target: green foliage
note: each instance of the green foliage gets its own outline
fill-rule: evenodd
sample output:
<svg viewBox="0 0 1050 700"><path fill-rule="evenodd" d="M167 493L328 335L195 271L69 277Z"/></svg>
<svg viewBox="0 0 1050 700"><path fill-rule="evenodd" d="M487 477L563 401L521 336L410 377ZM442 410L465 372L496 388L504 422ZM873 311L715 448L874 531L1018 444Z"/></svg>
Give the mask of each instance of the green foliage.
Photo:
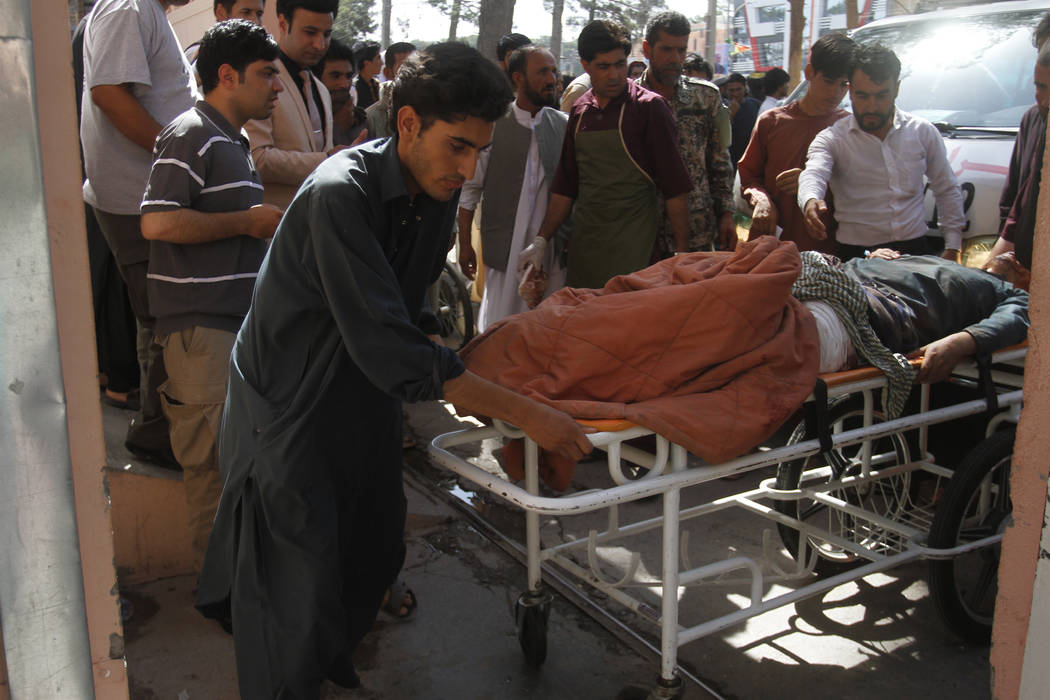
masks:
<svg viewBox="0 0 1050 700"><path fill-rule="evenodd" d="M334 22L333 31L339 38L351 44L374 34L377 28L377 24L373 18L374 0L339 0L339 10Z"/></svg>
<svg viewBox="0 0 1050 700"><path fill-rule="evenodd" d="M565 23L567 26L580 28L593 19L611 19L622 23L627 27L633 40L638 41L644 38L645 28L651 16L667 9L665 0L638 0L634 2L628 2L624 0L570 0L570 6L574 6L574 13L567 6ZM549 11L551 7L551 0L544 0L544 6Z"/></svg>

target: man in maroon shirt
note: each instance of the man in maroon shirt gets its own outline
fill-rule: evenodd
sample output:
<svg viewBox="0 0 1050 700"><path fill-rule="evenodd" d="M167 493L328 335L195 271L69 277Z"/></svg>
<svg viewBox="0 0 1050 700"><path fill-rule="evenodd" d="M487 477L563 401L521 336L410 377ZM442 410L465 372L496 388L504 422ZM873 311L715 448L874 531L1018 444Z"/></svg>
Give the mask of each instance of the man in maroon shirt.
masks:
<svg viewBox="0 0 1050 700"><path fill-rule="evenodd" d="M845 34L828 34L815 42L810 53L810 62L804 69L805 77L809 81L808 90L801 100L782 107L770 109L760 116L746 150L738 165L743 196L754 208L749 239L762 235L776 235L781 228L780 239L794 241L800 250L819 250L832 253L835 244L831 234L824 240L813 239L807 232L802 213L796 201L798 177L804 164L809 145L816 134L848 114L838 107L848 88L849 69L855 44Z"/></svg>
<svg viewBox="0 0 1050 700"><path fill-rule="evenodd" d="M1050 30L1050 13L1047 13L1036 29L1034 42L1039 52L1034 70L1035 104L1023 116L1012 153L1008 172L1000 200L1001 234L987 259L992 260L999 254L1014 251L1017 259L1026 269L1031 270L1036 207L1041 187L1041 176L1048 112L1050 108L1050 49L1045 32Z"/></svg>
<svg viewBox="0 0 1050 700"><path fill-rule="evenodd" d="M671 109L664 98L627 79L627 58L631 42L625 26L613 21L595 20L584 27L577 42L582 64L593 86L576 101L570 115L546 215L536 240L519 256L519 270L543 257L547 242L572 211L574 232L568 246L567 285L577 287L601 288L613 276L634 272L650 264L661 213L657 194L663 195L677 251L687 251L688 229L687 197L693 186L677 145L677 129Z"/></svg>

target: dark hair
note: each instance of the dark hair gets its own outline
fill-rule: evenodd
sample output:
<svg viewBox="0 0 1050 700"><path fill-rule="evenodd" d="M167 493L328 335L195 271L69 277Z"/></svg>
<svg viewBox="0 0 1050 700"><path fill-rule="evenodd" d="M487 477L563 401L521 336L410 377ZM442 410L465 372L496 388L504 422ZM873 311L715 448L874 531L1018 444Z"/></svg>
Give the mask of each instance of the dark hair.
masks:
<svg viewBox="0 0 1050 700"><path fill-rule="evenodd" d="M527 44L520 47L511 52L507 61L507 73L509 77L516 73L525 73L529 56L538 51L550 52L545 48L531 44Z"/></svg>
<svg viewBox="0 0 1050 700"><path fill-rule="evenodd" d="M859 44L854 52L850 73L851 78L859 70L875 83L879 84L889 81L895 84L900 77L901 65L899 59L893 51L880 43Z"/></svg>
<svg viewBox="0 0 1050 700"><path fill-rule="evenodd" d="M364 63L375 59L380 54L380 45L375 42L367 41L369 42L359 42L353 46L353 65L355 72L359 73Z"/></svg>
<svg viewBox="0 0 1050 700"><path fill-rule="evenodd" d="M398 54L408 54L416 50L415 45L408 42L395 42L387 47L384 54L384 64L392 69Z"/></svg>
<svg viewBox="0 0 1050 700"><path fill-rule="evenodd" d="M856 42L845 34L836 32L824 35L813 44L811 48L809 62L815 72L820 73L831 80L849 76L855 50L857 46Z"/></svg>
<svg viewBox="0 0 1050 700"><path fill-rule="evenodd" d="M771 96L782 86L790 82L790 76L786 71L779 67L775 67L767 71L763 79L763 83L764 91L766 96Z"/></svg>
<svg viewBox="0 0 1050 700"><path fill-rule="evenodd" d="M328 13L332 14L333 19L337 16L339 7L338 0L277 0L276 5L276 13L279 17L283 15L291 26L293 19L295 10L300 8L310 12L314 12L324 14Z"/></svg>
<svg viewBox="0 0 1050 700"><path fill-rule="evenodd" d="M501 62L506 58L508 54L519 48L534 43L526 36L519 33L510 33L502 36L497 43L496 52L497 60Z"/></svg>
<svg viewBox="0 0 1050 700"><path fill-rule="evenodd" d="M1050 66L1050 43L1042 45L1044 46L1038 51L1037 58L1037 65L1045 68Z"/></svg>
<svg viewBox="0 0 1050 700"><path fill-rule="evenodd" d="M707 74L707 80L712 80L714 73L712 67L703 57L695 53L689 53L683 63L683 72L690 71L695 71Z"/></svg>
<svg viewBox="0 0 1050 700"><path fill-rule="evenodd" d="M1040 48L1041 44L1050 38L1050 12L1049 12L1043 16L1033 31L1033 45L1038 49Z"/></svg>
<svg viewBox="0 0 1050 700"><path fill-rule="evenodd" d="M323 75L326 63L330 61L349 61L352 73L354 70L353 51L346 43L337 38L333 37L330 42L328 50L321 60L310 68L319 79Z"/></svg>
<svg viewBox="0 0 1050 700"><path fill-rule="evenodd" d="M206 31L200 42L196 63L204 94L210 93L218 84L218 71L221 65L228 64L243 78L246 67L253 62L261 60L272 61L278 57L278 46L263 27L242 19L232 19L216 23Z"/></svg>
<svg viewBox="0 0 1050 700"><path fill-rule="evenodd" d="M743 75L735 71L725 78L724 84L735 83L740 83L747 87L747 81Z"/></svg>
<svg viewBox="0 0 1050 700"><path fill-rule="evenodd" d="M477 50L459 42L440 42L412 55L403 63L393 82L393 90L388 121L392 133L397 134L396 116L402 107L411 106L420 117L425 130L437 119L448 122L456 122L471 116L493 123L505 114L514 95L506 76L495 63L483 57Z"/></svg>
<svg viewBox="0 0 1050 700"><path fill-rule="evenodd" d="M625 56L630 52L631 44L630 35L624 24L611 20L594 20L584 26L578 38L577 46L580 59L591 62L598 53L603 53L619 49L623 49Z"/></svg>
<svg viewBox="0 0 1050 700"><path fill-rule="evenodd" d="M660 31L670 36L677 37L690 35L691 26L687 18L680 13L672 11L664 11L654 16L649 22L646 29L645 39L651 48L658 41Z"/></svg>
<svg viewBox="0 0 1050 700"><path fill-rule="evenodd" d="M222 6L228 15L232 13L234 5L236 4L237 0L214 0L213 5L213 13L217 10L220 5ZM263 0L263 5L265 5L265 0Z"/></svg>

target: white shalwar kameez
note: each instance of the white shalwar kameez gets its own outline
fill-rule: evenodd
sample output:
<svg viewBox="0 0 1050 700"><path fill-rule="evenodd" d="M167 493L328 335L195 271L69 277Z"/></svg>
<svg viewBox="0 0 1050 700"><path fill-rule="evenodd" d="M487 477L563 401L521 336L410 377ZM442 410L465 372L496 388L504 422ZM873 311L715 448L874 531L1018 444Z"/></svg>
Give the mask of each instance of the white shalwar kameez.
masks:
<svg viewBox="0 0 1050 700"><path fill-rule="evenodd" d="M515 104L511 105L515 117L522 126L529 128L532 132L521 192L518 202L509 255L505 271L486 266L484 293L477 324L479 332L483 332L488 326L505 317L528 310L527 304L518 296L519 279L517 271L519 253L535 239L547 210L549 191L540 160L535 128L540 119L540 112L535 117ZM481 196L491 149L487 149L480 154L474 177L463 185L459 206L474 211ZM552 242L548 247L543 267L550 276L544 298L564 286L566 274L564 267L554 264L554 246Z"/></svg>

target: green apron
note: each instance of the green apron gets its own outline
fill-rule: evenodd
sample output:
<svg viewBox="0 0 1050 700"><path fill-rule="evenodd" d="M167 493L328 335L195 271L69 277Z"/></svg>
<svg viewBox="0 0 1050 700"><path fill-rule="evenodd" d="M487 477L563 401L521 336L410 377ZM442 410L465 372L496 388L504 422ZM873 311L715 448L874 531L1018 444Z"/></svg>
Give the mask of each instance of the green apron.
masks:
<svg viewBox="0 0 1050 700"><path fill-rule="evenodd" d="M621 136L624 105L621 105L617 129L580 133L578 121L575 146L579 177L578 197L575 203L572 234L569 246L567 268L567 287L601 288L612 277L637 271L649 265L658 228L657 188L651 179L631 157Z"/></svg>

